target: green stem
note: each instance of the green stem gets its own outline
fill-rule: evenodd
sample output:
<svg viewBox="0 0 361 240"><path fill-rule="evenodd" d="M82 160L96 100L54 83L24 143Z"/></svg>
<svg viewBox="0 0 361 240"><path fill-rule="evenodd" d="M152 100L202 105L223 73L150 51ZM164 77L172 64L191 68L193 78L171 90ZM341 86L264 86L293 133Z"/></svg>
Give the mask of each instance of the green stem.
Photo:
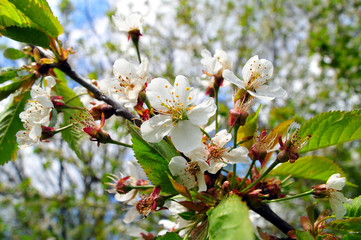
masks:
<svg viewBox="0 0 361 240"><path fill-rule="evenodd" d="M130 189L152 189L155 187L152 185L147 185L143 186L129 186Z"/></svg>
<svg viewBox="0 0 361 240"><path fill-rule="evenodd" d="M237 163L233 164L233 172L232 179L231 188L232 190L235 186L236 180L237 167L237 164L235 164ZM237 146L237 130L238 130L235 126L234 130L233 143L233 148L236 148Z"/></svg>
<svg viewBox="0 0 361 240"><path fill-rule="evenodd" d="M212 138L210 136L204 129L200 128L200 129L203 133L204 134L210 139Z"/></svg>
<svg viewBox="0 0 361 240"><path fill-rule="evenodd" d="M79 94L71 98L64 102L64 104L67 104L73 100L80 97L81 96L88 94L89 93L82 93L80 94Z"/></svg>
<svg viewBox="0 0 361 240"><path fill-rule="evenodd" d="M139 48L139 38L133 37L132 36L132 40L135 46L138 58L139 63L141 63L141 60Z"/></svg>
<svg viewBox="0 0 361 240"><path fill-rule="evenodd" d="M251 164L246 174L238 187L238 189L241 189L246 180L250 174L254 165L255 165L256 159L253 159Z"/></svg>
<svg viewBox="0 0 361 240"><path fill-rule="evenodd" d="M122 143L112 139L111 139L106 143L110 143L122 146L129 148L133 148L131 147L133 146L125 143Z"/></svg>
<svg viewBox="0 0 361 240"><path fill-rule="evenodd" d="M304 196L306 196L311 194L315 191L312 189L311 190L300 194L288 197L282 198L277 199L267 200L262 201L262 203L280 202L283 201L289 200L297 198Z"/></svg>
<svg viewBox="0 0 361 240"><path fill-rule="evenodd" d="M216 106L215 121L215 134L217 134L219 126L218 125L218 111L219 113L218 106L218 95L219 89L214 83L215 95L215 102Z"/></svg>
<svg viewBox="0 0 361 240"><path fill-rule="evenodd" d="M272 169L280 163L280 162L277 158L268 169L261 174L261 176L244 189L240 192L243 193L249 190L250 189L263 179Z"/></svg>
<svg viewBox="0 0 361 240"><path fill-rule="evenodd" d="M189 237L191 233L198 224L200 222L205 218L203 217L198 220L197 221L188 232L184 238L182 239L184 240L188 240Z"/></svg>

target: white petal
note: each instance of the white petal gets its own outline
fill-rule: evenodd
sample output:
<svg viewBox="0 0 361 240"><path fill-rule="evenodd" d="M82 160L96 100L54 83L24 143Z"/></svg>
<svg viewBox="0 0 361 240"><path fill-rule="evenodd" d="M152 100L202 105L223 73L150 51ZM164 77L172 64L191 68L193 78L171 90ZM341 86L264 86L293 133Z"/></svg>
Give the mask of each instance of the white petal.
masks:
<svg viewBox="0 0 361 240"><path fill-rule="evenodd" d="M229 133L224 129L217 133L213 139L212 137L212 142L221 148L226 144L232 139L232 135Z"/></svg>
<svg viewBox="0 0 361 240"><path fill-rule="evenodd" d="M208 148L205 144L201 144L201 146L195 149L188 153L186 153L186 156L190 158L193 161L197 161L201 160L206 161L208 157L209 151L208 153Z"/></svg>
<svg viewBox="0 0 361 240"><path fill-rule="evenodd" d="M204 58L211 58L212 56L210 52L206 49L203 49L201 52L201 56Z"/></svg>
<svg viewBox="0 0 361 240"><path fill-rule="evenodd" d="M173 176L177 176L181 175L186 171L184 170L187 166L187 162L186 159L180 156L174 156L169 163L168 168L169 166L170 172L171 172Z"/></svg>
<svg viewBox="0 0 361 240"><path fill-rule="evenodd" d="M173 126L172 121L169 116L160 115L156 115L141 125L141 134L143 138L147 141L152 142L157 142L161 141L163 137L169 134L172 129Z"/></svg>
<svg viewBox="0 0 361 240"><path fill-rule="evenodd" d="M341 191L346 184L346 179L345 177L341 177L341 174L339 173L335 174L334 174L327 180L326 184L327 188L329 188Z"/></svg>
<svg viewBox="0 0 361 240"><path fill-rule="evenodd" d="M127 224L133 222L135 218L139 215L139 213L135 206L131 208L130 208L125 215L124 220L123 218L123 222Z"/></svg>
<svg viewBox="0 0 361 240"><path fill-rule="evenodd" d="M208 122L209 118L213 116L215 113L217 108L214 102L213 98L208 97L207 99L203 101L203 102L187 112L187 115L190 121L194 124L200 126L200 125L204 125Z"/></svg>
<svg viewBox="0 0 361 240"><path fill-rule="evenodd" d="M132 199L134 198L137 193L137 190L133 189L127 193L123 194L116 193L115 195L115 199L120 202L127 202Z"/></svg>
<svg viewBox="0 0 361 240"><path fill-rule="evenodd" d="M146 89L146 94L151 104L155 109L162 110L168 110L163 104L169 105L173 105L174 96L175 95L171 93L175 91L174 90L173 86L165 79L161 78L156 78L151 81L151 82Z"/></svg>
<svg viewBox="0 0 361 240"><path fill-rule="evenodd" d="M171 139L176 149L182 152L187 153L200 146L202 138L202 133L200 129L196 126L192 124L190 120L184 120L186 121L181 121L176 124L171 133Z"/></svg>
<svg viewBox="0 0 361 240"><path fill-rule="evenodd" d="M228 152L227 151L222 154L222 156L226 162L233 164L236 163L246 163L249 161L248 156L248 152L249 152L247 148L240 146Z"/></svg>
<svg viewBox="0 0 361 240"><path fill-rule="evenodd" d="M199 188L198 192L206 191L207 189L206 182L205 184L204 172L199 172L195 175L197 175L198 187Z"/></svg>
<svg viewBox="0 0 361 240"><path fill-rule="evenodd" d="M188 106L188 97L191 90L188 79L184 76L180 75L178 75L175 80L174 86L175 92L175 98L177 102L182 103L185 105L183 106Z"/></svg>
<svg viewBox="0 0 361 240"><path fill-rule="evenodd" d="M245 89L245 86L244 81L240 80L232 71L228 70L224 70L222 75L224 79L234 84L238 87L244 89Z"/></svg>
<svg viewBox="0 0 361 240"><path fill-rule="evenodd" d="M130 80L136 77L136 70L137 70L134 64L132 64L129 62L123 59L117 59L114 64L113 67L113 72L116 77L117 78L121 77L125 80L128 78Z"/></svg>
<svg viewBox="0 0 361 240"><path fill-rule="evenodd" d="M40 125L36 125L34 126L33 126L29 133L29 138L30 138L35 141L38 141L41 135L42 131L41 127Z"/></svg>
<svg viewBox="0 0 361 240"><path fill-rule="evenodd" d="M242 70L242 76L244 80L246 86L248 84L249 80L252 75L252 71L254 70L255 63L256 65L259 59L257 55L255 56L254 56L247 61Z"/></svg>

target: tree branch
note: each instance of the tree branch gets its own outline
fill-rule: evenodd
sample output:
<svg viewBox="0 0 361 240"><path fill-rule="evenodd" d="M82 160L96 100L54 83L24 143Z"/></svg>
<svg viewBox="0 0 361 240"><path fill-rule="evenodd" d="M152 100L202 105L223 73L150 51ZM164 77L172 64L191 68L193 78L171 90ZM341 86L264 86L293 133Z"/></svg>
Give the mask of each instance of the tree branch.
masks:
<svg viewBox="0 0 361 240"><path fill-rule="evenodd" d="M60 62L53 67L55 67L62 71L68 76L94 94L94 97L99 100L103 101L108 104L112 106L115 110L115 115L120 116L130 121L134 122L137 126L141 126L141 120L131 113L117 102L113 99L102 93L96 86L92 84L86 79L81 76L73 70L67 61L63 61L65 62Z"/></svg>
<svg viewBox="0 0 361 240"><path fill-rule="evenodd" d="M284 233L287 235L287 233L291 230L296 230L293 227L281 218L266 204L262 204L259 208L255 208L251 207L252 210L257 213L264 218L270 222Z"/></svg>

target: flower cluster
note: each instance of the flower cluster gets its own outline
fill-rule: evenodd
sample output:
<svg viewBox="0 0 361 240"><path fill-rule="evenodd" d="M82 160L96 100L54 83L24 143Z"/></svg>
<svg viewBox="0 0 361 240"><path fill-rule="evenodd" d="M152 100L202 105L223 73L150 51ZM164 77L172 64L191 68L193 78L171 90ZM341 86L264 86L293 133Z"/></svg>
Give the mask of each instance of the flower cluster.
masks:
<svg viewBox="0 0 361 240"><path fill-rule="evenodd" d="M52 102L51 95L51 88L55 86L56 83L53 77L47 76L45 80L46 87L44 88L37 84L32 86L31 92L31 96L32 100L28 101L26 105L25 110L19 116L24 125L25 130L18 131L16 135L19 146L23 148L37 143L41 140L42 132L42 128L49 126L51 112L54 106Z"/></svg>

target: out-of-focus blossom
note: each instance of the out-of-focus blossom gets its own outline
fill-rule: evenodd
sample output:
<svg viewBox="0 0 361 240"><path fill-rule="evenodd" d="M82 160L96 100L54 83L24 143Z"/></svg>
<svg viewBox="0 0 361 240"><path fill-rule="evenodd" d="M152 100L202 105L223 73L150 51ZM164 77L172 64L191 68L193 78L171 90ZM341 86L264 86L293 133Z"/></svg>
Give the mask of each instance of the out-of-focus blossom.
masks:
<svg viewBox="0 0 361 240"><path fill-rule="evenodd" d="M122 17L113 16L113 20L119 31L127 32L128 34L128 41L131 37L135 37L139 38L141 35L142 37L141 30L143 22L142 16L138 13L132 13L126 17L120 18Z"/></svg>
<svg viewBox="0 0 361 240"><path fill-rule="evenodd" d="M216 106L212 98L207 98L201 103L197 105L194 104L195 97L195 91L190 86L187 78L183 76L177 76L175 80L174 87L166 80L162 78L154 78L147 88L146 93L150 103L158 114L142 124L141 129L141 134L146 141L153 142L157 142L161 141L163 137L169 135L176 148L180 151L184 152L188 152L200 146L202 137L202 133L198 126L204 125L207 123L209 118L215 114Z"/></svg>
<svg viewBox="0 0 361 240"><path fill-rule="evenodd" d="M259 99L266 100L272 100L276 97L282 97L286 95L286 91L282 87L274 85L263 85L272 77L273 71L273 66L271 62L265 59L259 59L257 55L247 61L245 65L242 70L243 81L238 78L233 72L229 70L224 70L223 75L224 79L236 85L241 89L245 89L251 95Z"/></svg>

